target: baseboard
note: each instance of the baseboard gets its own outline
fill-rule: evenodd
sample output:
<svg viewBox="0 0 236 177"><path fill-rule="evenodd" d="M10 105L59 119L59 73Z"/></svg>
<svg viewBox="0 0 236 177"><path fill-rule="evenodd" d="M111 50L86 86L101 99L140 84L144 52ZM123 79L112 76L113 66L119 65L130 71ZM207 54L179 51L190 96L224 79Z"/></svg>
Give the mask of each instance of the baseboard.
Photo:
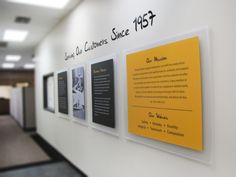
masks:
<svg viewBox="0 0 236 177"><path fill-rule="evenodd" d="M26 132L36 132L36 128L24 128L22 129Z"/></svg>
<svg viewBox="0 0 236 177"><path fill-rule="evenodd" d="M27 164L12 166L13 167L0 168L0 172L5 172L7 171L20 169L32 167L38 166L45 165L53 163L61 162L65 161L66 162L78 173L83 177L88 177L86 174L73 164L59 152L52 146L43 138L39 135L35 133L36 134L32 134L31 137L41 148L50 158L50 160L38 162L31 163Z"/></svg>
<svg viewBox="0 0 236 177"><path fill-rule="evenodd" d="M58 151L49 143L42 137L38 134L34 134L30 136L34 139L34 140L48 155L49 156L54 160L52 161L65 161L76 171L84 177L88 177L85 173L76 166L71 162L64 156Z"/></svg>
<svg viewBox="0 0 236 177"><path fill-rule="evenodd" d="M13 166L12 167L0 168L0 172L2 172L14 170L25 168L33 167L35 166L44 165L52 163L55 163L55 161L48 160L46 161L38 162L26 164Z"/></svg>

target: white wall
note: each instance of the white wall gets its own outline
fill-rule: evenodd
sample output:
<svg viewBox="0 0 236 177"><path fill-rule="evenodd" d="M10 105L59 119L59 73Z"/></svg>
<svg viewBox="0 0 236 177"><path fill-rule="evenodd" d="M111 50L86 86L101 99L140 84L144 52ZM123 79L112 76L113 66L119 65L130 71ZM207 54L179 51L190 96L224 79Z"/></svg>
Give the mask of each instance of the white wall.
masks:
<svg viewBox="0 0 236 177"><path fill-rule="evenodd" d="M23 88L13 88L11 92L10 105L10 113L13 118L21 125L22 128L24 124L24 119L23 115L24 117L23 102Z"/></svg>
<svg viewBox="0 0 236 177"><path fill-rule="evenodd" d="M22 128L35 128L35 105L34 92L34 88L14 88L11 90L10 103L10 113L13 118L20 124Z"/></svg>
<svg viewBox="0 0 236 177"><path fill-rule="evenodd" d="M118 1L112 0L85 0L45 38L38 47L36 57L37 62L36 71L36 99L37 129L40 134L73 163L91 177L151 177L155 176L176 177L231 177L235 175L236 143L235 139L236 131L235 127L236 121L235 107L236 103L235 60L234 54L236 37L235 33L236 23L236 0L207 0L181 0L177 1L171 0L148 0L144 1L130 0L122 0ZM210 30L210 36L213 76L212 92L214 93L214 104L212 108L214 136L211 164L205 165L201 163L164 152L125 140L125 115L123 106L125 101L123 83L123 61L122 54L123 50L149 44L167 37L192 30L204 26L208 26ZM94 58L112 54L117 54L116 66L118 73L116 101L117 107L117 118L120 124L119 131L121 137L114 137L95 130L90 127L82 126L71 121L60 118L58 113L54 114L43 109L43 75L68 68L80 63L90 62ZM85 41L98 41L104 38L109 38L113 27L119 29L128 28L133 29L133 21L135 17L144 13L150 9L158 15L154 26L138 33L134 33L126 38L115 41L88 53L83 53L74 60L64 61L64 51L72 52L77 44L82 47ZM87 89L87 117L91 120L91 95ZM57 97L55 101L57 111Z"/></svg>
<svg viewBox="0 0 236 177"><path fill-rule="evenodd" d="M12 90L12 86L0 86L0 98L10 99L11 91Z"/></svg>

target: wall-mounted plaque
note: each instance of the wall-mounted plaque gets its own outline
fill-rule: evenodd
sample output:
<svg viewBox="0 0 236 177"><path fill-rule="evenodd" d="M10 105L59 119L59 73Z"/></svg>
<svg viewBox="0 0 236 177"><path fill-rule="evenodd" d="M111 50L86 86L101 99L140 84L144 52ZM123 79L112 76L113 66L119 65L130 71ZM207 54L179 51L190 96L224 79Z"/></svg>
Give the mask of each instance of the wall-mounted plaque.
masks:
<svg viewBox="0 0 236 177"><path fill-rule="evenodd" d="M55 74L51 73L46 75L43 77L43 84L44 100L44 109L47 110L51 112L55 112L55 93L54 89L55 89L54 79L54 75Z"/></svg>
<svg viewBox="0 0 236 177"><path fill-rule="evenodd" d="M68 98L67 81L67 71L62 72L58 73L58 79L57 77L58 83L58 111L61 113L68 114Z"/></svg>
<svg viewBox="0 0 236 177"><path fill-rule="evenodd" d="M73 117L75 117L81 119L85 119L85 95L84 72L84 68L83 66L79 66L79 67L72 69L72 89L73 111Z"/></svg>
<svg viewBox="0 0 236 177"><path fill-rule="evenodd" d="M114 76L113 63L113 59L109 59L111 60L108 60L92 64L91 67L92 90L92 98L93 118L93 122L114 128L115 126L115 118L114 97Z"/></svg>
<svg viewBox="0 0 236 177"><path fill-rule="evenodd" d="M145 50L131 53L126 56L127 71L128 103L128 129L129 133L169 143L177 145L199 151L203 151L202 124L202 103L201 82L199 37L193 37L187 39L175 42Z"/></svg>

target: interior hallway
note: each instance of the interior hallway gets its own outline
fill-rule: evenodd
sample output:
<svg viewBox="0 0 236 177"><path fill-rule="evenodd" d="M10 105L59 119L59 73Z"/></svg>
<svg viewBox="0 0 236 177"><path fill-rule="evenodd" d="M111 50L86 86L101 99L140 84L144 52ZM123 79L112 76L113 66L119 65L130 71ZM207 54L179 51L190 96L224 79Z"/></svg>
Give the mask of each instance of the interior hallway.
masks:
<svg viewBox="0 0 236 177"><path fill-rule="evenodd" d="M42 139L37 135L33 133L27 133L22 130L13 119L10 115L5 115L0 117L0 177L37 177L64 177L68 176L73 177L82 177L83 175L63 158L63 157Z"/></svg>

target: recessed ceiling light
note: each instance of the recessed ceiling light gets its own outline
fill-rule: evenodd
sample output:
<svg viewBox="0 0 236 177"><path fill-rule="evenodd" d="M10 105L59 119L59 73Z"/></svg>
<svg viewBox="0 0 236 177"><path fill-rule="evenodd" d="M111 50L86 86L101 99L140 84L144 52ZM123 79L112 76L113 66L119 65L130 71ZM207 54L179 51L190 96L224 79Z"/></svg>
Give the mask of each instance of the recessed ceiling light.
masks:
<svg viewBox="0 0 236 177"><path fill-rule="evenodd" d="M3 63L2 66L2 68L9 69L16 67L15 66L15 64L13 63Z"/></svg>
<svg viewBox="0 0 236 177"><path fill-rule="evenodd" d="M19 55L7 55L5 58L6 61L16 62L20 60L21 58L21 56Z"/></svg>
<svg viewBox="0 0 236 177"><path fill-rule="evenodd" d="M5 30L3 38L4 41L10 41L19 42L23 42L27 36L28 35L28 31L16 30Z"/></svg>
<svg viewBox="0 0 236 177"><path fill-rule="evenodd" d="M7 0L10 2L19 3L31 5L38 6L46 7L50 8L63 9L69 1L70 0Z"/></svg>
<svg viewBox="0 0 236 177"><path fill-rule="evenodd" d="M33 64L25 64L24 67L26 69L31 69L35 68L35 65Z"/></svg>

